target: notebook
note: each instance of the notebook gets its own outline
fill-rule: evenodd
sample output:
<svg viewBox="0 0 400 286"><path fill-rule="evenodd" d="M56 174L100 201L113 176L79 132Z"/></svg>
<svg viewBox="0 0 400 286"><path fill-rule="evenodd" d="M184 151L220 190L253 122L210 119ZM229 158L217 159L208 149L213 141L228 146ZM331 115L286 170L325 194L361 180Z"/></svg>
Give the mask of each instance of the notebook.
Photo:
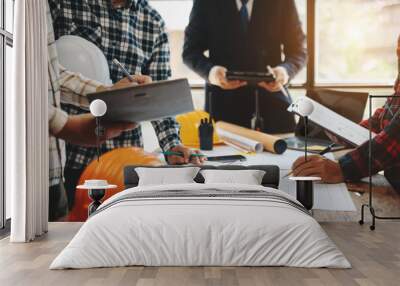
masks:
<svg viewBox="0 0 400 286"><path fill-rule="evenodd" d="M309 117L309 120L337 136L338 136L347 142L355 146L359 146L361 145L370 139L370 134L369 130L365 128L342 116L312 99L308 98L312 102L314 107L313 111ZM376 134L372 134L373 138ZM291 105L288 110L290 111Z"/></svg>

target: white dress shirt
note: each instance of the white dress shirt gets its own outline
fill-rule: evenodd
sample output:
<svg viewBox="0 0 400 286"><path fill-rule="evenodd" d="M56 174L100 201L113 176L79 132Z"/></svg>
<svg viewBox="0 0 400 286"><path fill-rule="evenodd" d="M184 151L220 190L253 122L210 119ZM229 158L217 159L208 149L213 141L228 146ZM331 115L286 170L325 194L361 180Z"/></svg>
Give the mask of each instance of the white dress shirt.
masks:
<svg viewBox="0 0 400 286"><path fill-rule="evenodd" d="M247 4L246 4L248 12L249 18L249 22L251 19L252 12L253 8L254 0L249 0ZM240 0L236 0L237 7L239 11L241 10L242 6L242 1Z"/></svg>

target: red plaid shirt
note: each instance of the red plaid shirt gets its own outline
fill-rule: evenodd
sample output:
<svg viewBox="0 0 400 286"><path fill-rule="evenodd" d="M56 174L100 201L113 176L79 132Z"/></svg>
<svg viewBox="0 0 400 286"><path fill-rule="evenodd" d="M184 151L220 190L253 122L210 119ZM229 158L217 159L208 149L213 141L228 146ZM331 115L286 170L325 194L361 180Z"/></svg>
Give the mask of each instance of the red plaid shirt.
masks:
<svg viewBox="0 0 400 286"><path fill-rule="evenodd" d="M369 129L371 127L373 132L377 134L372 143L373 156L372 167L373 175L384 170L388 179L396 189L400 189L400 78L396 81L394 97L388 99L384 107L377 109L373 117L360 123L363 126ZM342 157L339 161L344 177L346 181L357 181L369 175L368 168L369 141L358 147L358 148Z"/></svg>

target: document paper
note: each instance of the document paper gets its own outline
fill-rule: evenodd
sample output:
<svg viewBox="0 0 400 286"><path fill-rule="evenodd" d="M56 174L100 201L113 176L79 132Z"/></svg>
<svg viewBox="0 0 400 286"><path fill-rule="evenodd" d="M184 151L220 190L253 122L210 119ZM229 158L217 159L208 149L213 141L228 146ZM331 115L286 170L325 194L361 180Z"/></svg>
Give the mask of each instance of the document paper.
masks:
<svg viewBox="0 0 400 286"><path fill-rule="evenodd" d="M254 140L250 139L219 128L217 128L217 133L221 140L234 145L246 151L258 153L263 152L264 148L263 144Z"/></svg>
<svg viewBox="0 0 400 286"><path fill-rule="evenodd" d="M307 98L312 102L314 106L314 110L308 119L320 126L334 134L339 136L344 139L356 146L360 146L367 141L369 141L369 130L363 127L340 115L319 103L314 100ZM373 138L375 135L373 133Z"/></svg>
<svg viewBox="0 0 400 286"><path fill-rule="evenodd" d="M243 162L238 161L230 164L239 165L277 165L280 169L280 182L279 189L295 197L296 197L296 182L292 181L287 177L285 177L291 170L292 165L296 159L304 155L304 152L291 150L287 150L284 154L280 155L274 154L267 152L259 153L252 155L243 154L247 160ZM356 211L356 208L348 191L346 184L328 184L316 183L314 186L314 209L334 211ZM220 146L211 151L201 151L208 156L212 156L233 155L238 154L238 151L228 146ZM206 162L210 165L224 165L224 163L216 162ZM329 159L334 159L332 152L325 155Z"/></svg>

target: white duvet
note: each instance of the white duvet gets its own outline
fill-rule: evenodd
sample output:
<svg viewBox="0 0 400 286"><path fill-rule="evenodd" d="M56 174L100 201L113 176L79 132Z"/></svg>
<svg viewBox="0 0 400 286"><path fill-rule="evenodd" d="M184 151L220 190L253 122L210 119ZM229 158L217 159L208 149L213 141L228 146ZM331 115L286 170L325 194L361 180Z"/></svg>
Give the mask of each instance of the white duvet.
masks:
<svg viewBox="0 0 400 286"><path fill-rule="evenodd" d="M278 201L253 198L237 198L233 197L219 198L210 197L158 198L118 201L123 197L137 192L179 190L206 192L209 188L221 191L259 190L297 202L292 197L278 190L258 186L218 184L186 184L145 187L138 187L126 190L114 196L103 203L99 210L103 209L89 219L81 228L74 238L52 263L49 269L111 267L140 265L149 266L276 266L350 268L350 264L320 226L312 217L295 207Z"/></svg>

